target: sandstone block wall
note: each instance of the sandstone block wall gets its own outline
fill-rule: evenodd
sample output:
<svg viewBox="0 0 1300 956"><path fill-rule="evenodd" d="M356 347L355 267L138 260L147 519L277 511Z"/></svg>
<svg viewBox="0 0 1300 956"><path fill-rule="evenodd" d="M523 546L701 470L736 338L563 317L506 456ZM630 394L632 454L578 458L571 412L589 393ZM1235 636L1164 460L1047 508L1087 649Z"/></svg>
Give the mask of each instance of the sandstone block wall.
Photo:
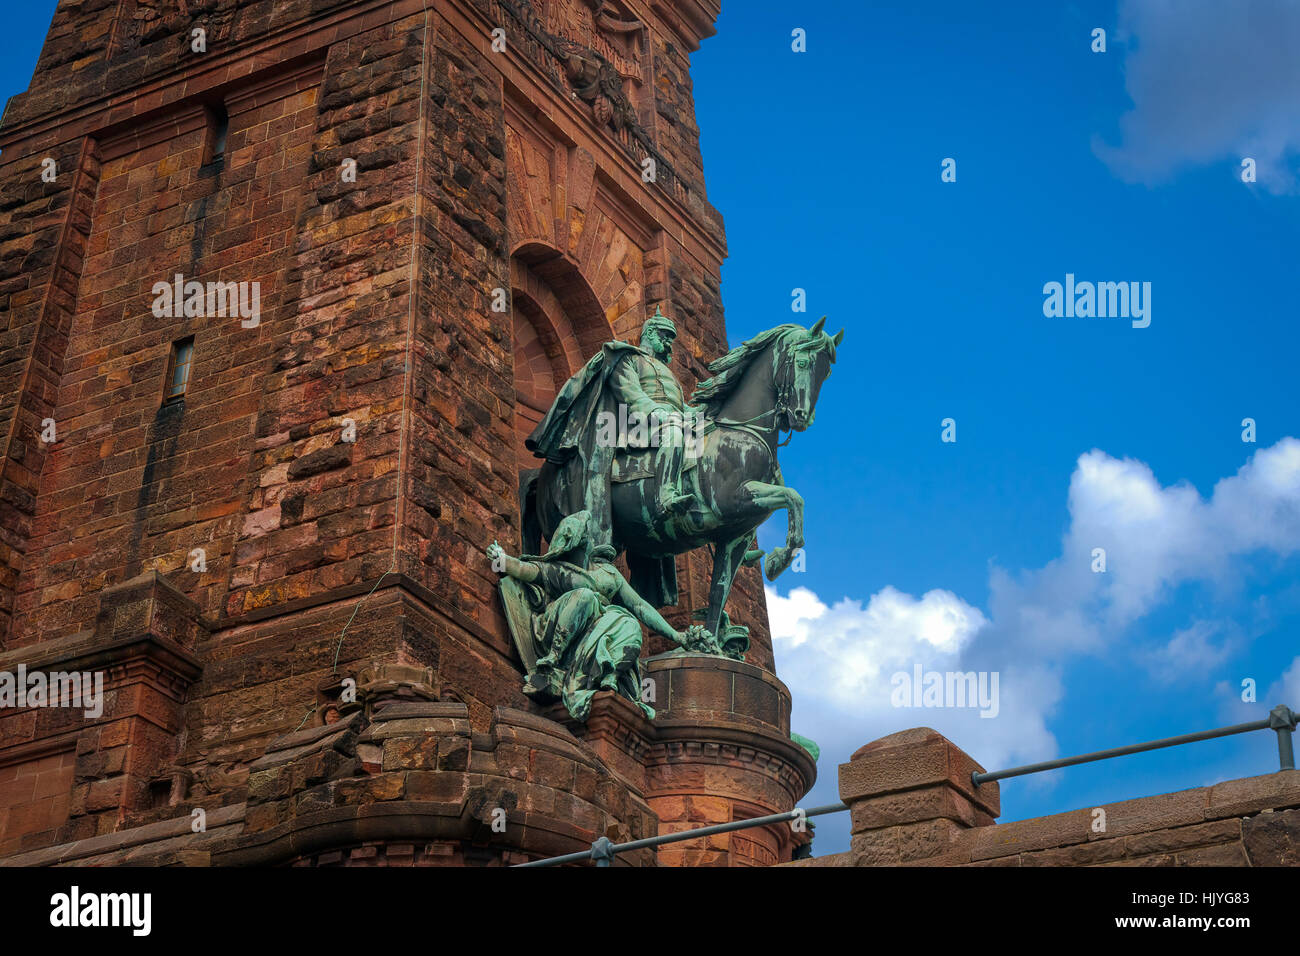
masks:
<svg viewBox="0 0 1300 956"><path fill-rule="evenodd" d="M387 668L415 668L423 700L462 708L472 734L491 734L501 707L532 713L482 548L493 540L519 546L518 482L520 429L604 339L632 337L657 305L680 325L680 373L689 388L727 345L718 280L726 245L720 215L706 202L688 59L713 29L717 0L617 1L617 30L600 26L582 0L190 0L61 0L29 89L8 103L0 139L0 667L95 668L107 677L104 714L33 708L0 710L0 854L148 859L157 840L176 849L167 862L197 862L230 835L256 833L268 811L250 796L253 773L275 739L339 719L348 688ZM261 317L153 314L156 283L183 280L258 284ZM602 104L579 97L556 52L560 37L617 62L636 123L615 129ZM744 569L732 599L732 619L752 627L751 663L773 668L760 576ZM680 560L683 599L674 621L707 602L708 558L696 553ZM162 401L171 347L191 337L195 348L184 402ZM805 767L775 790L756 782L755 808L793 801L812 771ZM404 859L404 850L363 842L316 861ZM216 828L171 844L197 810ZM355 808L384 800L351 783L341 788ZM478 860L453 840L428 860ZM646 157L659 163L655 182L641 179ZM508 48L494 52L491 31L505 29ZM755 856L791 850L770 841Z"/></svg>

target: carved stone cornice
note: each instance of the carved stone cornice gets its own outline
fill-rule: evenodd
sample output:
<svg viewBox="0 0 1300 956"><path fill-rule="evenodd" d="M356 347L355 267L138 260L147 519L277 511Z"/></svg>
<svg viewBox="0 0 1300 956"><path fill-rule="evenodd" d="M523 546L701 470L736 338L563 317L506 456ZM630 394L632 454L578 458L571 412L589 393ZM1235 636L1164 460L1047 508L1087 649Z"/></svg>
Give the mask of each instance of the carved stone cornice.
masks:
<svg viewBox="0 0 1300 956"><path fill-rule="evenodd" d="M622 77L609 61L593 48L549 32L541 22L529 0L472 0L474 6L492 22L501 24L510 43L560 91L587 104L594 122L601 128L609 130L624 153L640 167L647 158L654 160L655 184L689 208L691 190L659 150L651 135L638 121L635 109L624 91Z"/></svg>
<svg viewBox="0 0 1300 956"><path fill-rule="evenodd" d="M703 39L713 36L716 32L716 21L720 13L720 0L652 0L651 6L655 13L674 28L690 52L695 52Z"/></svg>

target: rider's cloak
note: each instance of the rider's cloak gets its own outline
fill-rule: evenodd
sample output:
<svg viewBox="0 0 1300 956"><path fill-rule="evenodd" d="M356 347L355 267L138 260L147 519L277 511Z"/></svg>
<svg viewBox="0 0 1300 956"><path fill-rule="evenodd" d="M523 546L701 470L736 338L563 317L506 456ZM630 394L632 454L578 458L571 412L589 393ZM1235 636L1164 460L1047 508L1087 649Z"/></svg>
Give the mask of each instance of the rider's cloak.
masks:
<svg viewBox="0 0 1300 956"><path fill-rule="evenodd" d="M595 439L597 415L602 411L618 412L607 385L608 379L621 359L641 351L626 341L610 341L564 384L546 415L525 441L525 446L539 458L544 458L557 465L564 465L575 453L588 458Z"/></svg>
<svg viewBox="0 0 1300 956"><path fill-rule="evenodd" d="M617 401L608 381L621 360L644 352L627 342L610 341L564 384L546 415L525 441L526 448L551 464L558 474L548 483L549 501L538 503L562 517L584 509L591 511L594 543L610 545L622 552L623 546L614 539L611 497L611 477L618 444L597 441L601 412L614 416L607 421L618 422ZM628 553L630 582L646 601L659 608L677 603L675 563L673 557L655 558L643 557Z"/></svg>

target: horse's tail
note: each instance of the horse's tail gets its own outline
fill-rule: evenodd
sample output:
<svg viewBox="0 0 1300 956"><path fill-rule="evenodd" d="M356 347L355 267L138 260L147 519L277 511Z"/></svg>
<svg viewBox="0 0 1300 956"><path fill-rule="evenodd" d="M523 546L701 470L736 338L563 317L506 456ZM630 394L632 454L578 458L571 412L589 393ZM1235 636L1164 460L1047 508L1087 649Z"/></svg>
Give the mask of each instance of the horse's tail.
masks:
<svg viewBox="0 0 1300 956"><path fill-rule="evenodd" d="M519 500L522 528L521 554L541 554L542 529L537 504L537 486L540 469L527 469L520 472Z"/></svg>

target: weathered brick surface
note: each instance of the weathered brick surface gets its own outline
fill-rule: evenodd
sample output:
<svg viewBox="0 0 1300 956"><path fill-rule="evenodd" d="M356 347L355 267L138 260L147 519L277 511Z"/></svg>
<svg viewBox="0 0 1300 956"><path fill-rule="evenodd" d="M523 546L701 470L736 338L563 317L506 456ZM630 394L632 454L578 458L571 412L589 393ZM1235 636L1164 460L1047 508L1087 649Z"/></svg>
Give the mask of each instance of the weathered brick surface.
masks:
<svg viewBox="0 0 1300 956"><path fill-rule="evenodd" d="M102 143L103 163L54 421L62 432L42 474L28 551L48 559L28 563L18 581L16 643L72 633L94 614L101 589L152 568L167 574L208 613L218 612L248 496L250 455L267 366L285 290L279 275L295 227L297 182L305 167L317 93L309 87L236 113L233 102L224 170L201 166L207 131L200 111L176 115L180 134L140 150L119 141ZM263 322L257 329L244 329L236 318L156 319L150 312L153 284L174 276L261 283ZM193 385L183 406L160 407L160 386L172 341L190 334L196 338ZM188 571L187 557L195 547L206 549L207 571Z"/></svg>
<svg viewBox="0 0 1300 956"><path fill-rule="evenodd" d="M445 613L478 626L493 653L512 653L495 596L495 576L482 558L483 542L518 540L515 466L510 433L513 402L509 315L490 311L492 289L509 286L505 221L504 121L499 83L483 53L439 23L441 42L429 58L421 193L415 319L411 349L411 413L407 423L405 493L401 506L404 568L428 587Z"/></svg>
<svg viewBox="0 0 1300 956"><path fill-rule="evenodd" d="M359 841L363 832L410 825L409 820L423 818L426 833L443 839L422 842L430 864L520 862L528 856L582 848L602 834L620 842L654 834L658 822L644 801L604 769L592 754L557 724L502 707L495 712L491 731L474 742L469 731L468 710L464 706L433 703L377 710L369 722L358 712L325 734L290 734L273 742L267 754L250 767L245 846L219 862L255 862L292 844L313 866L354 861L360 864L410 865L413 853L401 840L367 844ZM328 819L345 831L332 840L337 848L311 855L312 829ZM348 757L349 750L379 739L387 756L383 767L367 767ZM586 796L571 792L578 767L595 771L600 783ZM483 754L475 772L467 772L468 761L438 759L472 749ZM621 862L651 864L652 857L642 850ZM523 738L530 744L506 743Z"/></svg>
<svg viewBox="0 0 1300 956"><path fill-rule="evenodd" d="M520 438L562 381L611 335L631 339L657 305L681 328L680 374L689 388L727 346L718 281L725 245L720 218L705 201L687 58L718 12L711 2L646 6L630 64L639 132L614 131L493 0L211 0L61 0L29 90L12 100L0 129L0 586L0 649L15 660L100 660L110 678L103 717L36 709L0 715L0 765L19 764L24 749L61 741L74 757L60 822L21 820L20 846L0 836L0 852L198 863L231 858L242 833L266 833L311 813L400 828L405 803L475 813L509 794L513 824L546 836L530 853L606 832L651 833L654 818L639 795L648 751L628 737L556 749L556 722L534 716L482 548L492 540L518 545ZM655 766L656 782L725 790L733 815L791 804L806 772L738 738L675 741ZM309 749L359 705L344 698L349 684L394 706L461 706L465 715L427 739L381 736L274 765L275 740L288 734ZM155 283L184 280L259 283L261 323L250 329L233 316L154 316ZM407 853L399 840L323 850L315 862L506 862L516 850L482 851L437 834L441 809L422 811L431 837ZM732 619L752 627L751 663L773 669L760 578L747 568L735 587ZM736 734L751 725L786 741L789 704L744 694L717 718ZM196 348L184 403L161 402L171 343L192 335ZM707 555L681 558L682 606L668 613L678 625L707 600ZM734 862L766 863L790 851L789 841L761 834L735 845ZM223 821L216 836L165 829L198 811ZM649 148L664 164L659 182L643 183L639 159ZM508 19L512 37L505 55L490 51L490 28ZM189 46L194 27L206 29L206 53ZM58 163L54 182L40 180L44 157ZM96 843L132 829L155 837ZM54 420L57 442L39 440L44 420ZM229 119L223 150L214 153L222 115ZM500 288L513 309L491 309Z"/></svg>
<svg viewBox="0 0 1300 956"><path fill-rule="evenodd" d="M25 552L29 550L41 476L48 453L58 444L44 442L45 423L55 416L68 339L72 327L77 280L84 266L93 200L101 168L86 140L74 140L44 155L34 154L11 163L0 181L0 245L6 252L0 259L0 314L8 317L0 333L0 421L5 423L4 467L0 475L0 646L4 646L11 635L14 598ZM46 159L54 161L55 181L46 183L42 179ZM63 561L74 554L50 555L54 561Z"/></svg>
<svg viewBox="0 0 1300 956"><path fill-rule="evenodd" d="M415 131L418 125L422 33L408 17L330 47L304 170L306 180L285 280L292 289L292 309L260 389L252 464L258 477L235 542L234 569L225 609L233 615L377 578L393 567L398 465L404 382L404 331L409 310L409 278ZM342 180L343 160L356 159L357 182ZM356 442L343 442L345 419L355 423Z"/></svg>
<svg viewBox="0 0 1300 956"><path fill-rule="evenodd" d="M1242 821L1244 849L1253 866L1300 866L1300 808L1281 811L1266 810Z"/></svg>
<svg viewBox="0 0 1300 956"><path fill-rule="evenodd" d="M70 750L0 768L0 856L10 855L22 849L25 838L40 839L43 835L52 840L56 829L67 820L69 809L69 795L72 783L75 754Z"/></svg>

